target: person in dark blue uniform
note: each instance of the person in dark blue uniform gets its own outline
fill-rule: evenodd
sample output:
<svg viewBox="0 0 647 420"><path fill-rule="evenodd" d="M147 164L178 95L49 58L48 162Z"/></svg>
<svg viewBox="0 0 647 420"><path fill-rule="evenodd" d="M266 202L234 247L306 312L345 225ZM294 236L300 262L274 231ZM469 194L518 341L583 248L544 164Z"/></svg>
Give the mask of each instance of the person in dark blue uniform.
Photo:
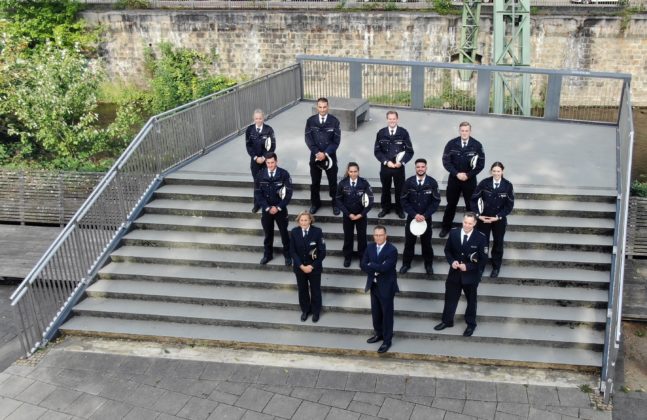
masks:
<svg viewBox="0 0 647 420"><path fill-rule="evenodd" d="M402 127L398 126L399 118L397 111L389 110L386 115L387 119L387 126L379 130L376 137L374 148L374 155L381 165L380 174L380 179L382 188L381 199L381 205L382 209L378 214L379 219L389 214L392 208L391 193L391 183L393 182L395 193L395 211L402 220L406 217L405 213L401 205L401 201L402 190L405 180L405 164L410 161L413 156L414 152L408 131Z"/></svg>
<svg viewBox="0 0 647 420"><path fill-rule="evenodd" d="M372 320L374 331L374 335L367 339L367 343L375 343L379 341L383 341L377 353L383 353L388 351L392 344L394 317L394 298L399 289L397 281L396 265L398 258L398 251L387 239L387 232L384 226L379 225L374 228L374 243L369 244L362 259L361 269L368 274L364 292L370 291L371 301Z"/></svg>
<svg viewBox="0 0 647 420"><path fill-rule="evenodd" d="M361 262L367 243L366 235L367 227L367 215L374 203L374 196L370 185L366 179L359 177L359 165L355 162L350 162L347 166L346 177L340 181L337 188L336 205L340 210L342 215L344 238L343 250L344 260L343 267L349 267L352 260L354 231L357 230L358 255Z"/></svg>
<svg viewBox="0 0 647 420"><path fill-rule="evenodd" d="M490 277L494 278L498 277L502 262L504 238L507 225L507 217L511 212L514 206L514 198L513 185L507 179L503 178L504 166L501 162L496 162L492 164L490 172L492 176L481 181L478 185L472 196L472 202L471 207L475 210L478 220L476 229L480 231L489 239L491 231L492 233L491 259L493 268ZM479 207L479 200L483 204Z"/></svg>
<svg viewBox="0 0 647 420"><path fill-rule="evenodd" d="M430 275L433 274L433 261L434 255L431 243L432 230L431 217L434 212L438 209L440 202L440 195L437 181L432 177L427 175L427 160L420 158L415 161L416 175L407 179L403 191L401 201L403 208L407 215L407 222L405 226L405 246L403 254L403 261L399 273L404 274L410 269L414 254L414 250L416 241L416 236L410 231L410 225L414 219L418 222L426 221L427 227L425 231L420 236L422 252L426 273Z"/></svg>
<svg viewBox="0 0 647 420"><path fill-rule="evenodd" d="M445 256L450 267L445 286L445 295L442 321L433 328L439 331L453 326L455 313L462 291L465 295L467 300L467 306L465 314L465 321L467 326L463 334L465 336L471 336L476 328L477 296L477 289L485 266L487 262L487 253L488 241L485 235L474 229L476 222L476 215L472 212L466 212L463 218L463 225L462 229L456 228L451 230L444 249Z"/></svg>
<svg viewBox="0 0 647 420"><path fill-rule="evenodd" d="M336 151L340 144L341 138L341 132L339 120L332 115L328 114L328 100L325 98L318 98L317 105L318 114L312 116L307 119L305 130L305 142L311 154L309 164L312 184L310 193L311 197L311 204L310 213L314 215L321 206L320 189L322 171L325 171L328 180L329 190L329 194L333 202L333 213L338 216L340 211L334 204L336 193L338 169Z"/></svg>
<svg viewBox="0 0 647 420"><path fill-rule="evenodd" d="M265 119L264 112L260 109L256 109L253 115L254 123L247 127L245 137L246 146L247 152L251 159L250 164L250 168L253 180L256 180L258 172L265 168L265 153L275 152L276 148L276 141L274 132L271 126L264 124ZM255 201L252 211L254 213L258 212L260 206Z"/></svg>
<svg viewBox="0 0 647 420"><path fill-rule="evenodd" d="M318 322L320 316L322 303L321 284L322 263L326 255L326 249L322 231L319 227L313 226L314 218L309 212L303 211L297 216L296 220L299 226L292 229L290 237L290 253L293 260L293 270L295 274L298 288L298 297L301 310L301 321L305 322L311 312L313 323Z"/></svg>
<svg viewBox="0 0 647 420"><path fill-rule="evenodd" d="M258 172L256 181L255 200L262 210L261 221L265 236L264 243L264 255L259 264L266 264L273 259L274 222L276 223L281 236L285 265L290 266L292 262L289 251L288 212L287 208L293 193L291 177L287 170L277 167L277 154L272 152L265 155L266 168Z"/></svg>
<svg viewBox="0 0 647 420"><path fill-rule="evenodd" d="M451 229L460 195L463 195L466 211L471 211L471 198L477 184L476 176L481 172L484 167L485 157L482 144L471 136L471 125L467 122L460 122L459 127L459 136L449 141L445 147L442 158L444 168L449 172L448 183L446 192L447 204L444 213L441 230L439 237L444 238Z"/></svg>

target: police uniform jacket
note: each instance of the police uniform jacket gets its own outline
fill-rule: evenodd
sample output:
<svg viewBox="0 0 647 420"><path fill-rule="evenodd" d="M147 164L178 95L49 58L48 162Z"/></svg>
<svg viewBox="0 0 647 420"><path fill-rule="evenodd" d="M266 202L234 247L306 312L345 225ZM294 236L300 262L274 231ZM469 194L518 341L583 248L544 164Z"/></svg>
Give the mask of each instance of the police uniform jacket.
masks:
<svg viewBox="0 0 647 420"><path fill-rule="evenodd" d="M327 114L325 122L322 126L319 113L307 118L305 130L305 141L307 146L311 152L311 160L314 160L314 155L319 152L325 153L332 157L336 157L336 151L340 144L341 138L341 133L339 120L332 115Z"/></svg>
<svg viewBox="0 0 647 420"><path fill-rule="evenodd" d="M273 179L269 177L269 173L266 168L260 171L257 175L257 187L255 191L255 202L264 210L270 207L275 206L283 210L287 208L293 193L290 174L283 168L277 167ZM284 198L281 198L279 194L283 187L287 188Z"/></svg>
<svg viewBox="0 0 647 420"><path fill-rule="evenodd" d="M390 135L389 127L388 126L378 130L374 147L374 154L376 158L382 165L386 165L389 161L395 163L395 159L398 153L404 151L405 153L400 162L404 165L406 163L410 161L413 156L414 152L409 134L407 130L398 126L393 136Z"/></svg>
<svg viewBox="0 0 647 420"><path fill-rule="evenodd" d="M360 214L365 218L373 205L374 201L374 197L371 186L365 178L358 177L354 190L351 185L351 181L350 177L346 177L338 183L336 198L336 204L344 216L347 217L351 214ZM362 206L362 195L366 193L369 199L369 203L367 207Z"/></svg>
<svg viewBox="0 0 647 420"><path fill-rule="evenodd" d="M276 149L276 141L273 129L269 125L263 124L260 134L257 132L255 123L247 127L245 136L247 153L253 161L257 157L265 156L266 153L274 152ZM271 142L271 146L269 150L266 149L265 144L268 137Z"/></svg>
<svg viewBox="0 0 647 420"><path fill-rule="evenodd" d="M484 167L485 157L482 144L471 136L465 148L462 147L462 141L460 136L449 141L445 147L442 158L442 162L445 169L449 172L452 177L456 177L457 174L461 172L467 173L469 178L473 178L482 171ZM474 156L478 156L475 167L472 169L471 162Z"/></svg>
<svg viewBox="0 0 647 420"><path fill-rule="evenodd" d="M433 177L426 175L422 186L419 186L417 176L412 176L406 180L401 199L402 206L407 215L412 218L419 214L423 215L427 220L438 209L440 202L440 195L437 182Z"/></svg>
<svg viewBox="0 0 647 420"><path fill-rule="evenodd" d="M373 283L377 283L378 294L380 298L385 299L392 298L399 290L397 279L396 266L398 258L398 252L394 245L387 241L384 245L379 255L377 255L377 248L375 242L369 243L362 259L361 266L362 271L367 272L367 279L365 287L365 291L369 291Z"/></svg>
<svg viewBox="0 0 647 420"><path fill-rule="evenodd" d="M483 215L492 217L496 216L502 219L511 213L514 205L514 200L513 185L506 179L502 177L499 184L498 188L494 189L494 184L493 177L488 177L480 182L474 192L471 199L471 207L477 214L477 216ZM483 198L483 212L479 214L478 207L478 202L479 198Z"/></svg>
<svg viewBox="0 0 647 420"><path fill-rule="evenodd" d="M304 237L302 228L298 226L292 229L290 241L290 253L293 260L293 269L295 273L302 273L300 265L312 265L315 272L322 272L322 262L326 255L326 249L322 231L321 229L315 226L311 225L308 230L308 234ZM316 259L312 258L312 251L316 249Z"/></svg>
<svg viewBox="0 0 647 420"><path fill-rule="evenodd" d="M484 234L474 228L466 244L462 244L462 228L455 228L450 231L444 250L447 261L450 266L448 281L453 280L460 280L460 284L478 284L481 279L481 275L487 263L488 257L488 240ZM454 260L466 264L467 270L464 272L450 267Z"/></svg>

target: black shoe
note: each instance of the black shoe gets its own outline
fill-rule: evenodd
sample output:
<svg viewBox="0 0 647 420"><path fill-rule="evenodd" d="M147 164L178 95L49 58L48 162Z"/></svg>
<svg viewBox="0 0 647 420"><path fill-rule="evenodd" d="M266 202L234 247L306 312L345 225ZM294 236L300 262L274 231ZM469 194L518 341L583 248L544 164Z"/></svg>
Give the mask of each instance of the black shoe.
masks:
<svg viewBox="0 0 647 420"><path fill-rule="evenodd" d="M447 324L443 322L441 322L434 327L434 330L439 331L444 330L444 329L453 327L453 324Z"/></svg>
<svg viewBox="0 0 647 420"><path fill-rule="evenodd" d="M302 313L300 318L302 322L305 322L307 319L309 314L306 312L304 312Z"/></svg>
<svg viewBox="0 0 647 420"><path fill-rule="evenodd" d="M439 237L442 238L446 237L449 234L450 230L451 229L442 228L439 234Z"/></svg>
<svg viewBox="0 0 647 420"><path fill-rule="evenodd" d="M292 264L292 258L288 256L286 258L285 256L284 262L285 260L285 265L287 266L291 266Z"/></svg>
<svg viewBox="0 0 647 420"><path fill-rule="evenodd" d="M339 215L341 212L339 208L337 207L333 207L333 214L335 215Z"/></svg>
<svg viewBox="0 0 647 420"><path fill-rule="evenodd" d="M434 273L433 267L431 263L427 264L425 266L426 273L429 275L433 275Z"/></svg>
<svg viewBox="0 0 647 420"><path fill-rule="evenodd" d="M382 218L390 213L390 211L388 210L383 210L378 213L378 218Z"/></svg>
<svg viewBox="0 0 647 420"><path fill-rule="evenodd" d="M474 326L468 326L465 330L463 334L463 336L468 337L472 336L476 327Z"/></svg>
<svg viewBox="0 0 647 420"><path fill-rule="evenodd" d="M254 205L251 211L253 212L251 213L256 213L260 210L260 206L256 205Z"/></svg>
<svg viewBox="0 0 647 420"><path fill-rule="evenodd" d="M346 267L350 267L351 263L351 257L345 257L344 259L343 266Z"/></svg>
<svg viewBox="0 0 647 420"><path fill-rule="evenodd" d="M318 314L313 314L312 318L312 322L315 323L317 323L319 320L320 315Z"/></svg>
<svg viewBox="0 0 647 420"><path fill-rule="evenodd" d="M410 265L403 264L400 269L399 272L401 274L405 274L409 271L410 267Z"/></svg>
<svg viewBox="0 0 647 420"><path fill-rule="evenodd" d="M493 269L490 275L491 278L495 278L498 277L499 273L499 268L493 268Z"/></svg>
<svg viewBox="0 0 647 420"><path fill-rule="evenodd" d="M367 343L371 344L376 342L381 341L384 339L382 338L384 337L375 335L367 339Z"/></svg>
<svg viewBox="0 0 647 420"><path fill-rule="evenodd" d="M390 349L391 345L392 344L383 343L379 348L377 351L379 353L384 353L388 351Z"/></svg>
<svg viewBox="0 0 647 420"><path fill-rule="evenodd" d="M318 212L319 206L314 206L313 204L309 210L310 213L312 214L316 214L317 210Z"/></svg>
<svg viewBox="0 0 647 420"><path fill-rule="evenodd" d="M260 260L260 264L264 265L266 264L274 258L271 256L265 256Z"/></svg>
<svg viewBox="0 0 647 420"><path fill-rule="evenodd" d="M398 209L397 214L400 219L405 219L406 217L406 215L404 211L403 210L399 210Z"/></svg>

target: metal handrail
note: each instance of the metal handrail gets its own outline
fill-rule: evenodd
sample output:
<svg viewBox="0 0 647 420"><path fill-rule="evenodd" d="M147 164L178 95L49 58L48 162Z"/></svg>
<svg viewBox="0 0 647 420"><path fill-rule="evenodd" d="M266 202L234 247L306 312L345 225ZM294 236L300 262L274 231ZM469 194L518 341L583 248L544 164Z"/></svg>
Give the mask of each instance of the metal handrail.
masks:
<svg viewBox="0 0 647 420"><path fill-rule="evenodd" d="M69 222L10 297L19 329L19 336L23 352L28 356L51 339L119 241L165 174L174 168L216 147L237 134L249 123L254 109L261 107L270 115L302 99L300 66L296 64L287 68L196 100L150 118L81 206L72 217ZM270 94L273 85L279 85L281 89ZM239 105L233 109L232 103Z"/></svg>

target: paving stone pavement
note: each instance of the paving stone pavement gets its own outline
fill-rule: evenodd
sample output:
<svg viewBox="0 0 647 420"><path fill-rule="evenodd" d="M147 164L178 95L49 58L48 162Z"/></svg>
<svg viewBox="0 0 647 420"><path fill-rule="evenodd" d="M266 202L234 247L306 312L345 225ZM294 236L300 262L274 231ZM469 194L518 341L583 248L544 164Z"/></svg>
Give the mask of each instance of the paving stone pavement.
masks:
<svg viewBox="0 0 647 420"><path fill-rule="evenodd" d="M354 420L384 419L393 420L505 420L509 419L550 420L584 419L591 420L611 420L611 412L596 409L587 394L574 387L570 388L470 381L450 379L322 370L136 356L54 349L34 360L15 363L0 374L0 419L112 419L268 420L272 419L335 420L349 419Z"/></svg>

